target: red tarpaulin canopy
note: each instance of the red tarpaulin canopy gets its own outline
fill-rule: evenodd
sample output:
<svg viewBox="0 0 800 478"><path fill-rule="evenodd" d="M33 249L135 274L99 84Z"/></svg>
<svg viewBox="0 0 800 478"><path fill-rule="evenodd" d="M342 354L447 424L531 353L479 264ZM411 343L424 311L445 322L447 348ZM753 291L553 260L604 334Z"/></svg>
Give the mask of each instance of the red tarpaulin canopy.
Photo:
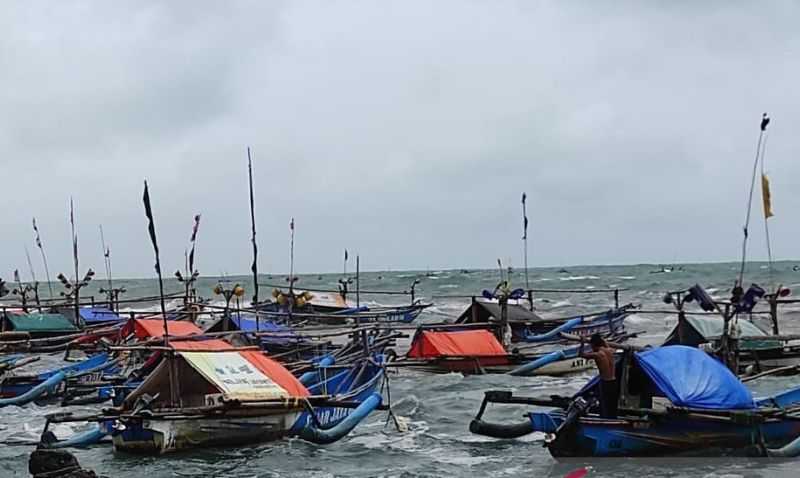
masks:
<svg viewBox="0 0 800 478"><path fill-rule="evenodd" d="M137 338L142 339L154 337L154 338L163 337L164 333L164 323L163 319L133 319L126 324L122 331L122 337L126 336L133 332ZM168 321L168 334L171 336L178 336L199 335L203 334L203 330L189 321Z"/></svg>
<svg viewBox="0 0 800 478"><path fill-rule="evenodd" d="M311 395L298 379L281 364L269 358L262 351L244 351L232 352L233 346L224 340L215 339L207 340L183 340L170 342L170 346L177 351L188 352L200 350L206 351L213 350L222 352L237 353L248 362L286 391L291 397L303 397Z"/></svg>
<svg viewBox="0 0 800 478"><path fill-rule="evenodd" d="M196 351L198 350L203 351L210 350L219 351L232 350L234 347L229 343L220 339L209 339L207 340L178 340L170 341L170 345L174 350L181 351ZM170 327L170 335L172 331Z"/></svg>
<svg viewBox="0 0 800 478"><path fill-rule="evenodd" d="M444 332L424 331L416 335L407 355L408 358L428 358L454 356L460 357L467 356L473 357L504 356L508 354L493 334L487 330L469 330L465 331Z"/></svg>

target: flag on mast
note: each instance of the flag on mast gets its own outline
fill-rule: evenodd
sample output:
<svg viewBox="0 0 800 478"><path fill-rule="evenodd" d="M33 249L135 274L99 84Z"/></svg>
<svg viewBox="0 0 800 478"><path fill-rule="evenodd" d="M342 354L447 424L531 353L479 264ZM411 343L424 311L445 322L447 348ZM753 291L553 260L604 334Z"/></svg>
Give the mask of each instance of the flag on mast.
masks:
<svg viewBox="0 0 800 478"><path fill-rule="evenodd" d="M528 220L526 212L526 202L527 196L525 192L524 194L523 192L521 201L523 208L523 240L527 239Z"/></svg>
<svg viewBox="0 0 800 478"><path fill-rule="evenodd" d="M767 219L773 216L774 214L772 210L771 197L771 193L770 189L769 180L766 174L762 174L761 178L762 194L763 206L765 218Z"/></svg>

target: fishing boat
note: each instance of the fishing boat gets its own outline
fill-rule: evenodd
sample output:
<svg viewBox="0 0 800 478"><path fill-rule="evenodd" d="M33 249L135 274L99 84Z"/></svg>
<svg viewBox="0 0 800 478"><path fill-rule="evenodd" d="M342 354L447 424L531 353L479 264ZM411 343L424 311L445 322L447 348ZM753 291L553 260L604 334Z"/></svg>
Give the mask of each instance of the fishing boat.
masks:
<svg viewBox="0 0 800 478"><path fill-rule="evenodd" d="M637 351L628 350L617 360L617 376L620 384L618 413L616 417L600 417L598 404L599 376L592 379L576 395L569 397L552 396L545 398L516 396L508 391L488 391L476 417L469 425L473 433L499 438L513 438L536 432L546 433L545 445L554 457L668 456L677 455L711 456L745 454L765 455L779 452L800 435L800 388L795 388L763 399L754 399L749 389L723 364L696 348L677 345ZM489 403L522 404L556 408L528 413L525 422L514 424L501 424L485 422L482 417Z"/></svg>
<svg viewBox="0 0 800 478"><path fill-rule="evenodd" d="M550 337L546 340L561 340L558 334L564 332L587 337L597 333L603 335L623 334L625 330L625 319L636 309L633 304L619 306L606 310L593 313L575 316L552 318L544 318L520 303L506 303L506 320L511 332L511 342L543 342L543 336ZM500 324L503 320L503 306L500 302L489 299L476 298L472 300L470 305L456 320L456 324ZM555 329L559 333L552 334Z"/></svg>
<svg viewBox="0 0 800 478"><path fill-rule="evenodd" d="M0 381L0 406L13 405L21 406L34 401L48 400L63 397L71 387L80 386L87 383L101 381L107 375L115 375L119 370L119 361L105 353L101 353L77 363L55 369L33 374L16 373L4 375Z"/></svg>
<svg viewBox="0 0 800 478"><path fill-rule="evenodd" d="M273 301L263 305L260 309L276 318L285 320L290 317L295 320L310 321L330 325L344 325L350 323L412 323L426 309L432 305L415 299L413 293L409 292L412 296L411 304L406 305L368 306L348 299L346 291L340 292L317 290L292 290L286 291L277 288L273 290ZM370 291L372 295L389 294L406 294L406 292Z"/></svg>
<svg viewBox="0 0 800 478"><path fill-rule="evenodd" d="M56 338L56 337L73 335L81 331L65 316L58 313L29 313L6 311L0 319L0 329L3 332L13 332L26 334L31 338Z"/></svg>
<svg viewBox="0 0 800 478"><path fill-rule="evenodd" d="M740 298L733 297L728 301L715 300L699 285L680 291L670 292L665 295L664 302L674 305L677 311L678 322L664 341L664 345L684 345L701 348L713 354L722 355L724 342L735 360L728 361L731 368L741 375L750 375L782 369L784 374L797 373L800 366L800 337L782 336L779 329L779 305L798 303L796 299L784 299L790 293L789 289L781 288L774 294L768 294L754 283ZM772 325L771 333L756 324L755 319L760 316L768 318ZM759 312L755 309L761 299L769 304L769 311ZM688 303L696 303L701 310L697 313L685 310Z"/></svg>
<svg viewBox="0 0 800 478"><path fill-rule="evenodd" d="M418 328L413 338L409 349L404 357L394 362L395 367L408 367L429 372L447 373L478 374L497 373L519 375L540 375L557 376L581 372L594 367L593 361L580 356L580 346L567 346L555 343L531 344L517 344L509 352L500 342L495 331L484 328L459 330L452 326L442 329L432 326ZM607 334L608 339L617 342L623 342L634 334ZM556 333L551 338L559 338Z"/></svg>
<svg viewBox="0 0 800 478"><path fill-rule="evenodd" d="M297 379L285 368L256 349L236 348L219 339L174 341L169 344L170 354L118 408L104 410L102 414L90 417L58 414L49 417L48 423L91 420L100 423L91 438L95 440L106 433L111 435L115 450L143 454L160 454L202 447L246 445L296 436L315 443L326 444L342 438L383 401L377 390L384 376L383 355L375 355L347 368L322 367ZM48 438L46 442L57 446L61 442Z"/></svg>

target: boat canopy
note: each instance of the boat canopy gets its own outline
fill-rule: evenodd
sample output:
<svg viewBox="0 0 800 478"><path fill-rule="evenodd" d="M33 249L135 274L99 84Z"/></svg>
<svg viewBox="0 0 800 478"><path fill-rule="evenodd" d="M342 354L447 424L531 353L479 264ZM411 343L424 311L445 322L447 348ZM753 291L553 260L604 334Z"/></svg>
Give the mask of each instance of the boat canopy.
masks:
<svg viewBox="0 0 800 478"><path fill-rule="evenodd" d="M260 351L246 351L236 350L224 340L214 339L210 340L178 340L170 342L170 346L177 352L174 359L163 360L138 388L128 396L125 402L129 408L143 395L158 396L160 401L169 396L170 383L174 376L177 380L182 405L188 407L219 404L221 399L227 400L256 401L308 397L311 393L283 365L269 358ZM178 360L176 367L170 372L170 360Z"/></svg>
<svg viewBox="0 0 800 478"><path fill-rule="evenodd" d="M71 332L79 330L64 315L55 313L42 313L16 314L8 313L6 316L8 328L15 331L24 332L44 333L67 332Z"/></svg>
<svg viewBox="0 0 800 478"><path fill-rule="evenodd" d="M458 357L465 357L506 356L507 352L492 333L487 330L466 330L448 332L422 331L416 334L407 355L408 358L432 358L453 356Z"/></svg>
<svg viewBox="0 0 800 478"><path fill-rule="evenodd" d="M636 362L657 388L667 398L676 406L703 409L751 409L756 407L750 390L723 364L699 349L680 345L672 345L635 353Z"/></svg>
<svg viewBox="0 0 800 478"><path fill-rule="evenodd" d="M178 339L170 341L170 346L177 351L204 351L208 350L217 351L222 351L234 349L233 345L221 339L194 340L190 339Z"/></svg>
<svg viewBox="0 0 800 478"><path fill-rule="evenodd" d="M455 323L481 323L488 322L492 320L500 320L502 312L501 306L496 302L490 302L482 300L475 300L458 318ZM510 322L519 322L530 323L547 322L547 321L525 307L519 304L509 303L507 306L507 317Z"/></svg>
<svg viewBox="0 0 800 478"><path fill-rule="evenodd" d="M155 338L164 337L164 322L162 318L157 319L131 319L125 326L122 331L122 336L127 336L133 332L138 339ZM169 336L179 336L200 335L204 333L202 329L190 322L169 320L167 326Z"/></svg>
<svg viewBox="0 0 800 478"><path fill-rule="evenodd" d="M706 317L687 315L684 329L680 330L680 323L675 327L665 342L665 345L678 345L676 344L695 346L717 339L722 335L724 322L722 318L714 317ZM739 320L737 324L742 336L762 336L765 340L747 340L740 343L742 349L751 350L781 348L781 342L770 339L770 335L748 320Z"/></svg>
<svg viewBox="0 0 800 478"><path fill-rule="evenodd" d="M108 322L114 322L122 320L118 314L105 307L98 307L84 307L80 308L80 315L85 323L90 324Z"/></svg>
<svg viewBox="0 0 800 478"><path fill-rule="evenodd" d="M241 352L233 351L211 352L185 352L178 352L193 369L199 373L222 393L226 399L251 400L268 400L272 399L307 396L308 392L290 372L276 362L269 359L260 352Z"/></svg>

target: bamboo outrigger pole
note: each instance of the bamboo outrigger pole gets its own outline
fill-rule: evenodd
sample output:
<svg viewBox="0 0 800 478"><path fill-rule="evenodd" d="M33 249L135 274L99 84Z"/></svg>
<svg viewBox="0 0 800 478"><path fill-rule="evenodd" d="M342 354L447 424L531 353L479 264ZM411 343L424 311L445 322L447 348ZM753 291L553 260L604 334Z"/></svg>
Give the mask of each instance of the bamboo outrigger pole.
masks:
<svg viewBox="0 0 800 478"><path fill-rule="evenodd" d="M159 285L159 295L164 327L164 336L165 346L169 345L168 323L164 298L163 281L161 271L159 255L159 250L157 242L155 226L151 206L147 182L145 179L144 184L143 201L145 210L145 214L149 222L148 227L149 235L153 246L155 257L155 270L157 274Z"/></svg>
<svg viewBox="0 0 800 478"><path fill-rule="evenodd" d="M254 293L252 303L255 308L256 306L256 331L259 332L259 316L257 311L257 307L259 300L258 268L257 263L258 251L256 239L256 229L254 209L254 191L253 180L252 163L250 151L250 147L247 148L248 162L249 196L251 225L251 239L253 251L253 261L251 267L251 271L253 275L253 281Z"/></svg>

